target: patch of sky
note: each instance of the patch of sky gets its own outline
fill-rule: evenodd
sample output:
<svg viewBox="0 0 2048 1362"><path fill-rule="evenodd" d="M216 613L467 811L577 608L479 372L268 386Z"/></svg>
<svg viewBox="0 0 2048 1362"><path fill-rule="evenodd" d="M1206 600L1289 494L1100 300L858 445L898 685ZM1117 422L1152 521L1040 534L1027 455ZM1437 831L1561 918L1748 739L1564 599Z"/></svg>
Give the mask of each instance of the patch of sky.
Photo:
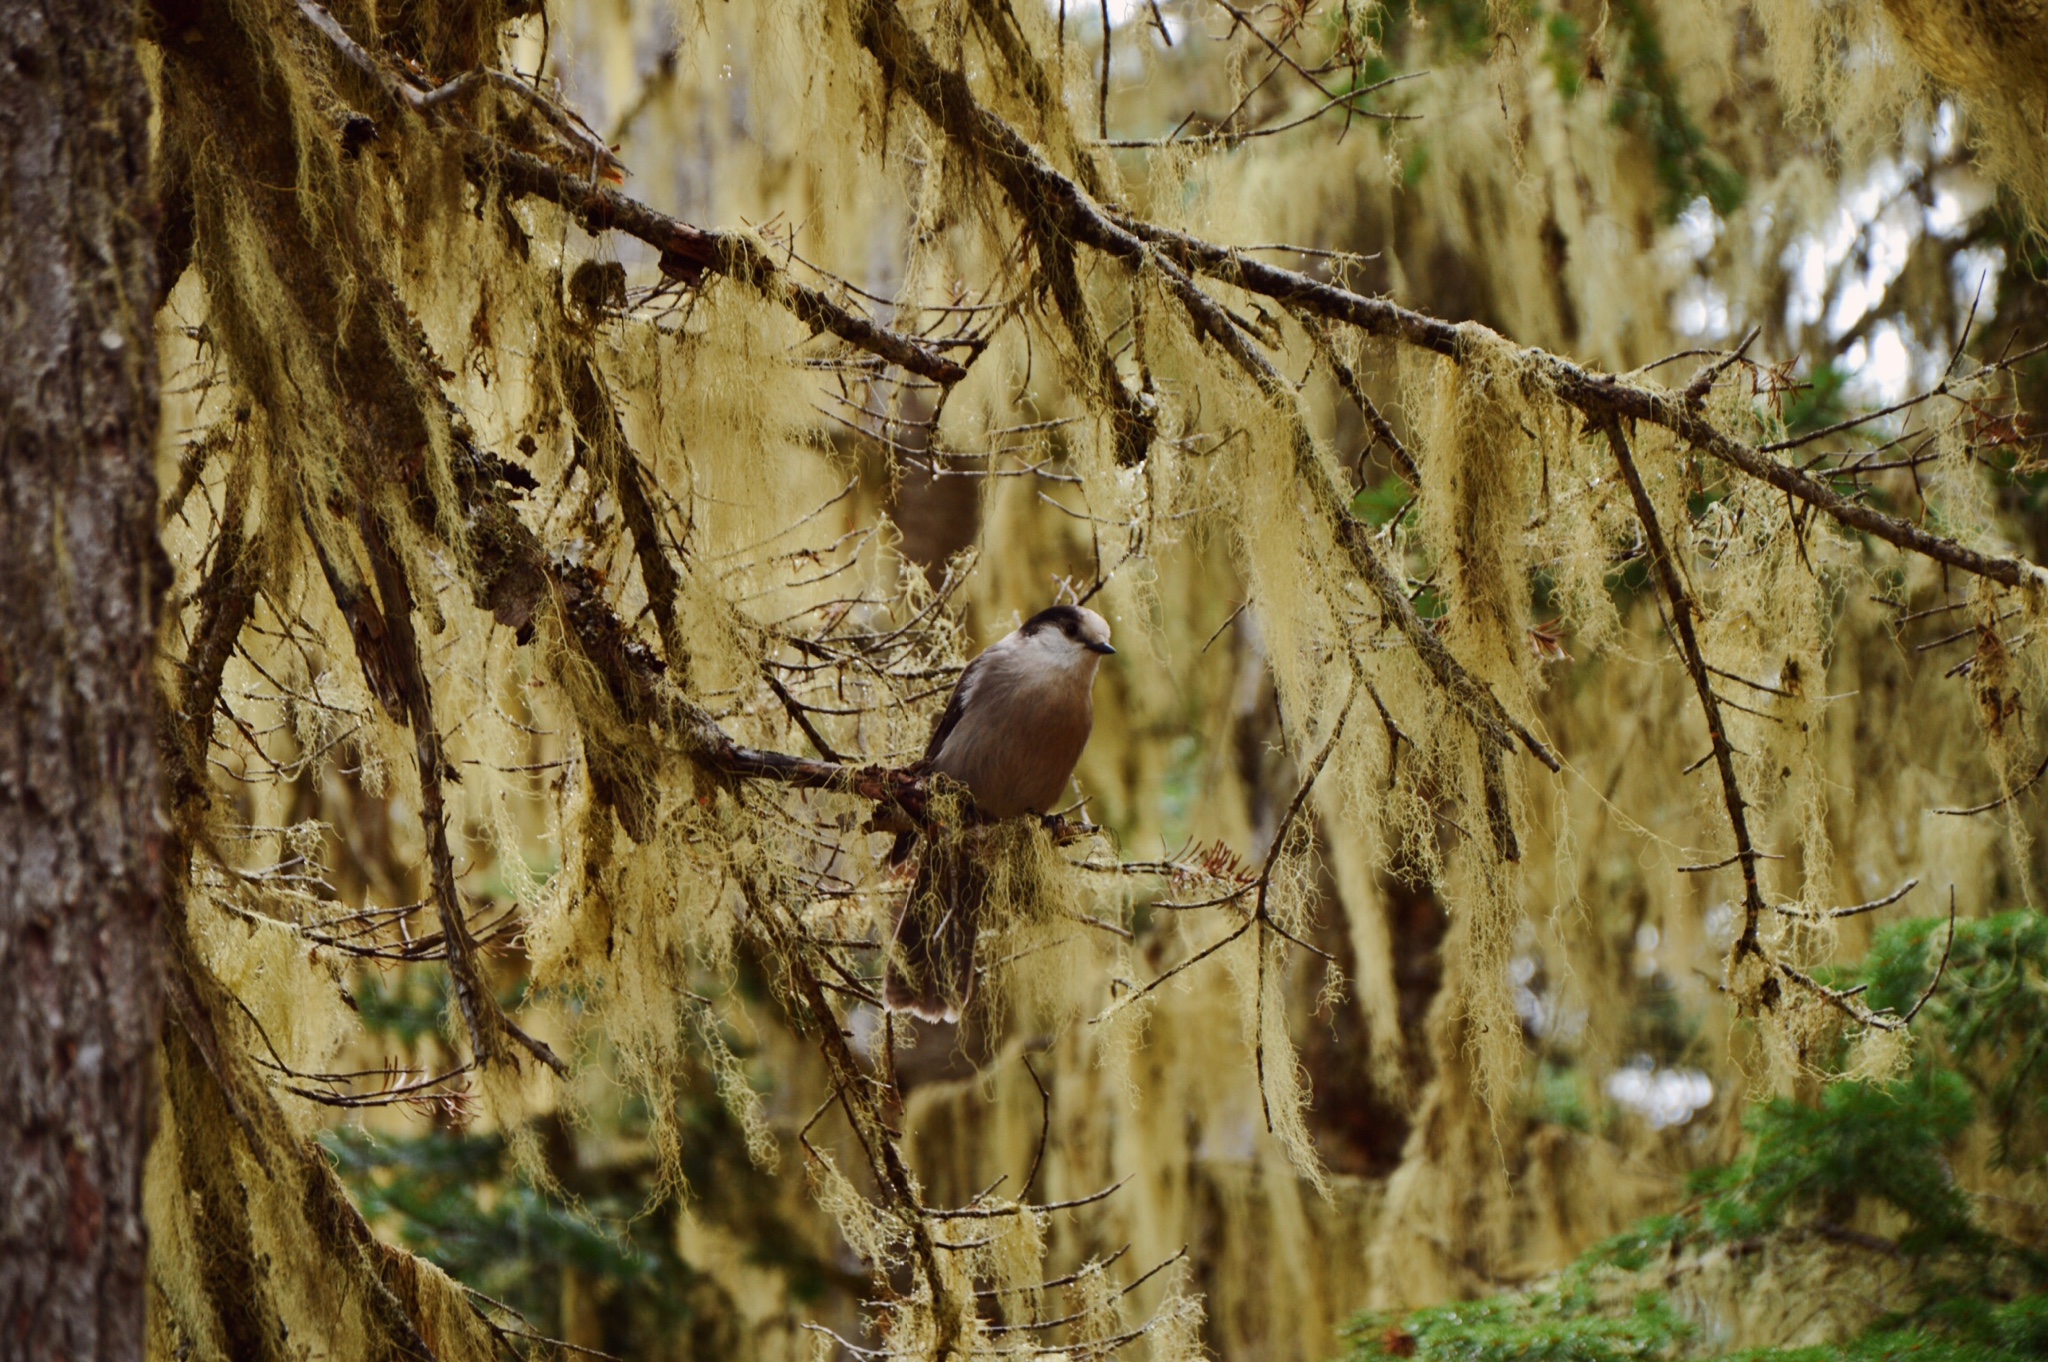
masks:
<svg viewBox="0 0 2048 1362"><path fill-rule="evenodd" d="M1733 944L1737 937L1741 916L1740 909L1732 902L1724 901L1711 906L1703 918L1704 931L1708 942L1717 953L1725 953Z"/></svg>
<svg viewBox="0 0 2048 1362"><path fill-rule="evenodd" d="M1507 968L1512 1003L1519 1018L1532 1035L1562 1045L1571 1045L1583 1035L1588 1019L1586 1008L1571 1006L1540 977L1540 959L1533 953L1523 953L1511 959Z"/></svg>
<svg viewBox="0 0 2048 1362"><path fill-rule="evenodd" d="M1657 1066L1648 1055L1638 1055L1626 1066L1609 1074L1602 1087L1610 1100L1642 1117L1655 1130L1683 1125L1714 1099L1713 1081L1703 1072L1687 1068Z"/></svg>
<svg viewBox="0 0 2048 1362"><path fill-rule="evenodd" d="M1667 248L1676 255L1685 279L1676 292L1673 302L1675 328L1680 334L1702 342L1725 337L1732 325L1728 295L1695 267L1710 256L1727 226L1706 196L1699 196L1678 214L1670 231Z"/></svg>
<svg viewBox="0 0 2048 1362"><path fill-rule="evenodd" d="M1943 104L1927 136L1927 159L1889 158L1874 163L1860 183L1849 189L1821 227L1793 238L1780 260L1791 281L1784 320L1789 331L1818 327L1829 340L1851 338L1835 363L1847 377L1844 393L1857 402L1879 405L1900 400L1913 390L1936 382L1954 341L1951 337L1931 338L1923 345L1892 320L1869 320L1909 264L1916 243L1926 237L1951 240L1964 231L1984 208L1986 191L1974 176L1949 163L1960 147L1955 110ZM1967 315L1975 304L1975 325L1987 322L2005 257L1997 247L1962 249L1953 258L1951 283L1959 311ZM1701 308L1687 312L1681 298L1681 319L1700 320Z"/></svg>
<svg viewBox="0 0 2048 1362"><path fill-rule="evenodd" d="M1084 30L1090 34L1099 33L1103 8L1100 0L1041 0L1046 8L1056 14L1064 13L1072 34ZM1110 26L1114 30L1142 24L1150 31L1154 42L1160 41L1154 20L1152 0L1108 0L1107 9ZM1178 45L1189 26L1189 19L1164 4L1158 6L1159 22L1163 24L1174 45Z"/></svg>

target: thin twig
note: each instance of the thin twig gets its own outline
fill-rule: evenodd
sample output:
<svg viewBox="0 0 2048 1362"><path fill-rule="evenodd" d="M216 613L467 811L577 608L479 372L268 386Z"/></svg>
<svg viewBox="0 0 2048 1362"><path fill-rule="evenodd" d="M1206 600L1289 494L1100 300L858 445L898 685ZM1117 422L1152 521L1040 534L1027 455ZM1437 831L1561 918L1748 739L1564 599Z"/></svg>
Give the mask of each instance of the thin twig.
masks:
<svg viewBox="0 0 2048 1362"><path fill-rule="evenodd" d="M1889 906L1903 899L1919 882L1917 878L1908 880L1893 892L1878 899L1850 906L1817 911L1807 910L1796 905L1784 904L1776 905L1776 911L1782 915L1808 921L1832 920L1856 916Z"/></svg>
<svg viewBox="0 0 2048 1362"><path fill-rule="evenodd" d="M1703 366L1683 391L1682 398L1690 405L1697 406L1703 401L1723 372L1741 360L1748 349L1760 333L1761 327L1752 326L1736 349L1713 364Z"/></svg>
<svg viewBox="0 0 2048 1362"><path fill-rule="evenodd" d="M1041 1129L1030 1166L1020 1188L1020 1193L1028 1197L1041 1166L1049 1137L1051 1114L1051 1101L1050 1092L1031 1064L1028 1053L1022 1053L1020 1058L1041 1098Z"/></svg>
<svg viewBox="0 0 2048 1362"><path fill-rule="evenodd" d="M1926 988L1902 1019L1902 1023L1910 1024L1938 989L1950 959L1954 942L1957 916L1955 888L1952 883L1950 890L1950 909L1947 935L1943 952L1936 971Z"/></svg>
<svg viewBox="0 0 2048 1362"><path fill-rule="evenodd" d="M2048 757L2044 757L2042 762L2025 782L2003 795L1986 803L1966 808L1939 808L1931 811L1936 814L1950 816L1973 816L1994 810L2011 802L2024 794L2040 781L2043 775L2048 773Z"/></svg>
<svg viewBox="0 0 2048 1362"><path fill-rule="evenodd" d="M1741 858L1741 853L1736 853L1713 863L1690 864L1678 866L1677 873L1703 873L1721 869L1738 862ZM1708 754L1686 769L1687 773L1715 757L1711 749ZM1762 860L1783 860L1783 856L1769 853L1755 852L1756 858Z"/></svg>

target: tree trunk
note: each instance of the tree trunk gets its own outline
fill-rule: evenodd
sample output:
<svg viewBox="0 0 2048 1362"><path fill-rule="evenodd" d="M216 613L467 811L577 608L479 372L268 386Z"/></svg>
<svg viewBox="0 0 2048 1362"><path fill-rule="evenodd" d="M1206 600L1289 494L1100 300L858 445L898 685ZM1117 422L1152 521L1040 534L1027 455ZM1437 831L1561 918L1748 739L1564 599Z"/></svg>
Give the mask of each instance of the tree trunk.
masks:
<svg viewBox="0 0 2048 1362"><path fill-rule="evenodd" d="M156 536L153 449L158 420L153 305L158 294L149 179L148 95L137 58L135 0L7 0L0 4L0 449L0 1009L0 1359L138 1358L143 1351L146 1266L140 1183L156 1099L153 1072L160 1017L157 942L163 826L154 731L153 661L164 573Z"/></svg>

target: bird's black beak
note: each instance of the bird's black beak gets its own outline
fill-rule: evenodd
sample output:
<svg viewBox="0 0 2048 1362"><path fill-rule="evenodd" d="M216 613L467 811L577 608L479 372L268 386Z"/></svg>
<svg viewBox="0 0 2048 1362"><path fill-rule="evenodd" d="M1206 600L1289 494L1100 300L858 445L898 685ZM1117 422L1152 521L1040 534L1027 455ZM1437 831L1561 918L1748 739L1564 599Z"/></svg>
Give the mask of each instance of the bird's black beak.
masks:
<svg viewBox="0 0 2048 1362"><path fill-rule="evenodd" d="M1117 650L1107 642L1098 643L1088 643L1083 645L1092 651L1104 655L1113 655Z"/></svg>

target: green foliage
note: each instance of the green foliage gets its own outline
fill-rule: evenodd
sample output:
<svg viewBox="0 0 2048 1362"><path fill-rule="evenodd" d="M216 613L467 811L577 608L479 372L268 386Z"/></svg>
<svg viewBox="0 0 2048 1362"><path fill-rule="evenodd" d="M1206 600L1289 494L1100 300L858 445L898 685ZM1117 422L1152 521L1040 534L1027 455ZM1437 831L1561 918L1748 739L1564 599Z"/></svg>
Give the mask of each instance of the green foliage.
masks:
<svg viewBox="0 0 2048 1362"><path fill-rule="evenodd" d="M1578 1362L1689 1357L1696 1333L1657 1292L1599 1293L1595 1283L1642 1270L1684 1244L1750 1239L1782 1231L1795 1216L1847 1218L1862 1197L1879 1198L1905 1214L1910 1227L1898 1244L1907 1255L1953 1249L1980 1255L2003 1248L1971 1222L1968 1201L1948 1178L1942 1154L1973 1118L1968 1088L1958 1076L1924 1065L1912 1078L1891 1085L1843 1081L1828 1087L1818 1108L1777 1100L1754 1111L1748 1121L1752 1146L1739 1162L1699 1179L1694 1200L1678 1214L1654 1218L1590 1250L1545 1289L1399 1314L1366 1313L1352 1323L1350 1359L1407 1357L1475 1362ZM1930 1291L1927 1306L1890 1319L1843 1347L1753 1350L1725 1356L1745 1362L1881 1362L1906 1357L1931 1362L1991 1362L2048 1355L2048 1294L1999 1301L1981 1273Z"/></svg>
<svg viewBox="0 0 2048 1362"><path fill-rule="evenodd" d="M1693 1330L1652 1293L1640 1293L1624 1314L1599 1308L1591 1292L1568 1271L1565 1285L1556 1291L1443 1305L1401 1316L1370 1314L1360 1317L1347 1332L1356 1340L1351 1358L1409 1357L1477 1362L1615 1362L1676 1357Z"/></svg>
<svg viewBox="0 0 2048 1362"><path fill-rule="evenodd" d="M1595 1245L1581 1261L1632 1271L1641 1270L1655 1257L1665 1254L1697 1232L1697 1218L1689 1211L1677 1214L1651 1217L1632 1229Z"/></svg>
<svg viewBox="0 0 2048 1362"><path fill-rule="evenodd" d="M1484 57L1495 39L1494 17L1486 0L1411 0L1411 4L1403 7L1430 24L1442 35L1443 44L1451 53L1464 58Z"/></svg>
<svg viewBox="0 0 2048 1362"><path fill-rule="evenodd" d="M549 1320L556 1310L562 1268L575 1269L596 1284L640 1297L644 1309L672 1308L676 1296L660 1288L662 1275L688 1271L669 1254L640 1247L623 1234L604 1229L594 1217L549 1198L514 1174L504 1141L499 1136L438 1130L416 1137L376 1137L356 1128L324 1131L322 1141L371 1223L395 1228L403 1242L463 1282L516 1307L531 1320ZM630 1215L633 1205L607 1208Z"/></svg>
<svg viewBox="0 0 2048 1362"><path fill-rule="evenodd" d="M1647 142L1659 181L1666 192L1664 211L1668 219L1701 196L1724 216L1740 205L1748 190L1743 176L1709 148L1707 135L1694 121L1681 99L1651 7L1638 0L1620 0L1611 9L1613 29L1625 43L1625 59L1611 71L1603 69L1596 50L1589 51L1585 22L1560 8L1542 14L1537 5L1527 0L1517 7L1524 19L1535 21L1544 63L1565 100L1576 99L1588 81L1612 81L1611 119ZM1501 7L1478 0L1411 0L1406 13L1430 26L1438 53L1450 58L1479 61L1502 39L1496 27ZM1375 40L1382 40L1389 23L1381 18L1370 31ZM1405 178L1411 185L1420 168Z"/></svg>
<svg viewBox="0 0 2048 1362"><path fill-rule="evenodd" d="M1403 160L1402 167L1402 183L1405 188L1411 188L1418 184L1427 172L1432 162L1428 144L1425 140L1418 139Z"/></svg>
<svg viewBox="0 0 2048 1362"><path fill-rule="evenodd" d="M369 1033L392 1037L410 1048L425 1039L437 1039L446 1035L451 1005L450 981L445 970L436 968L410 968L394 972L368 968L359 972L346 995ZM499 994L499 1006L509 1011L524 1005L528 991L528 981L521 979Z"/></svg>
<svg viewBox="0 0 2048 1362"><path fill-rule="evenodd" d="M1628 58L1615 89L1612 118L1648 141L1655 159L1658 178L1667 191L1666 214L1673 217L1696 197L1704 196L1718 213L1725 215L1740 205L1748 189L1742 176L1708 149L1706 135L1693 121L1680 98L1653 15L1639 0L1619 0L1612 12L1617 27L1628 39Z"/></svg>
<svg viewBox="0 0 2048 1362"><path fill-rule="evenodd" d="M1169 842L1185 836L1202 792L1206 768L1204 747L1191 735L1175 741L1169 748L1167 765L1160 778L1159 810L1162 826L1167 829Z"/></svg>
<svg viewBox="0 0 2048 1362"><path fill-rule="evenodd" d="M1537 1119L1578 1131L1591 1130L1593 1117L1585 1098L1584 1086L1577 1070L1546 1058L1539 1065L1534 1087L1532 1113Z"/></svg>
<svg viewBox="0 0 2048 1362"><path fill-rule="evenodd" d="M1398 477L1389 477L1356 493L1352 501L1352 512L1376 528L1384 526L1400 516L1409 506L1416 494L1407 482Z"/></svg>
<svg viewBox="0 0 2048 1362"><path fill-rule="evenodd" d="M1824 362L1816 368L1807 384L1797 389L1784 404L1782 419L1788 437L1806 434L1841 421L1849 413L1841 394L1850 375L1830 362Z"/></svg>
<svg viewBox="0 0 2048 1362"><path fill-rule="evenodd" d="M1968 1088L1956 1074L1921 1065L1909 1079L1886 1085L1849 1081L1827 1085L1817 1108L1780 1098L1753 1112L1745 1123L1753 1139L1745 1156L1709 1180L1710 1193L1699 1208L1699 1224L1718 1239L1746 1238L1779 1228L1798 1213L1837 1224L1844 1224L1864 1198L1879 1200L1905 1214L1911 1227L1899 1244L1909 1254L1978 1244L1965 1196L1948 1177L1943 1155L1966 1131L1974 1115Z"/></svg>
<svg viewBox="0 0 2048 1362"><path fill-rule="evenodd" d="M1354 1340L1348 1357L1353 1362L1390 1357L1413 1358L1426 1362L1614 1362L1618 1360L1714 1356L1721 1362L2012 1362L2048 1356L2048 1295L2034 1294L2004 1303L1969 1294L1948 1298L1906 1319L1894 1319L1845 1344L1814 1347L1753 1349L1715 1355L1688 1351L1697 1333L1652 1292L1638 1293L1624 1309L1597 1305L1583 1285L1560 1290L1445 1305L1405 1315L1370 1314L1359 1317L1346 1332Z"/></svg>
<svg viewBox="0 0 2048 1362"><path fill-rule="evenodd" d="M1943 978L1922 1013L1923 1027L1983 1103L1983 1113L1994 1130L1999 1161L2008 1166L2032 1165L2048 1154L2048 948L2048 917L2024 908L1976 921L1957 923ZM1898 924L1879 933L1862 970L1872 1005L1904 1012L1923 994L1939 965L1948 927L1946 919L1928 918Z"/></svg>
<svg viewBox="0 0 2048 1362"><path fill-rule="evenodd" d="M680 1254L672 1217L649 1205L651 1113L641 1090L622 1086L615 1104L590 1113L601 1134L550 1117L533 1123L546 1184L536 1186L500 1133L434 1126L393 1134L344 1126L319 1136L357 1205L378 1232L430 1260L460 1282L514 1308L540 1333L564 1333L570 1295L597 1306L604 1348L645 1357L727 1355L736 1308L716 1278L692 1266ZM735 1230L747 1245L747 1262L777 1270L792 1303L810 1303L845 1281L788 1220L776 1198L773 1177L751 1164L745 1133L717 1092L707 1056L700 1054L673 1112L683 1147L682 1172L695 1210ZM352 984L352 998L369 1034L412 1045L445 1035L450 1003L446 970L418 965L394 971L365 970ZM742 967L731 982L738 994L758 999L766 990L757 973ZM647 1351L652 1339L668 1340L677 1351ZM527 986L523 980L504 1001L514 1008Z"/></svg>
<svg viewBox="0 0 2048 1362"><path fill-rule="evenodd" d="M2006 1303L1994 1303L1975 1295L1957 1296L1924 1310L1915 1319L1881 1326L1841 1346L1750 1350L1728 1355L1725 1362L1907 1362L2018 1362L2048 1356L2048 1295L2034 1294Z"/></svg>
<svg viewBox="0 0 2048 1362"><path fill-rule="evenodd" d="M661 1232L649 1248L621 1229L644 1209L636 1187L583 1189L574 1203L535 1187L518 1169L502 1135L436 1127L419 1134L387 1135L344 1126L322 1132L320 1140L368 1221L474 1289L513 1306L536 1328L560 1329L564 1274L573 1272L621 1318L660 1330L688 1319L691 1294L678 1286L694 1276ZM442 969L413 967L396 971L363 970L350 994L367 1030L411 1046L443 1035L450 1003L447 973ZM564 1166L576 1164L570 1132L556 1131Z"/></svg>
<svg viewBox="0 0 2048 1362"><path fill-rule="evenodd" d="M1568 14L1560 12L1548 16L1543 27L1544 43L1544 61L1551 71L1560 94L1567 100L1575 98L1582 86L1585 71L1584 30L1578 20Z"/></svg>
<svg viewBox="0 0 2048 1362"><path fill-rule="evenodd" d="M449 1001L447 975L441 970L409 969L389 973L369 968L358 975L349 996L367 1031L393 1037L410 1047L424 1039L440 1037Z"/></svg>

